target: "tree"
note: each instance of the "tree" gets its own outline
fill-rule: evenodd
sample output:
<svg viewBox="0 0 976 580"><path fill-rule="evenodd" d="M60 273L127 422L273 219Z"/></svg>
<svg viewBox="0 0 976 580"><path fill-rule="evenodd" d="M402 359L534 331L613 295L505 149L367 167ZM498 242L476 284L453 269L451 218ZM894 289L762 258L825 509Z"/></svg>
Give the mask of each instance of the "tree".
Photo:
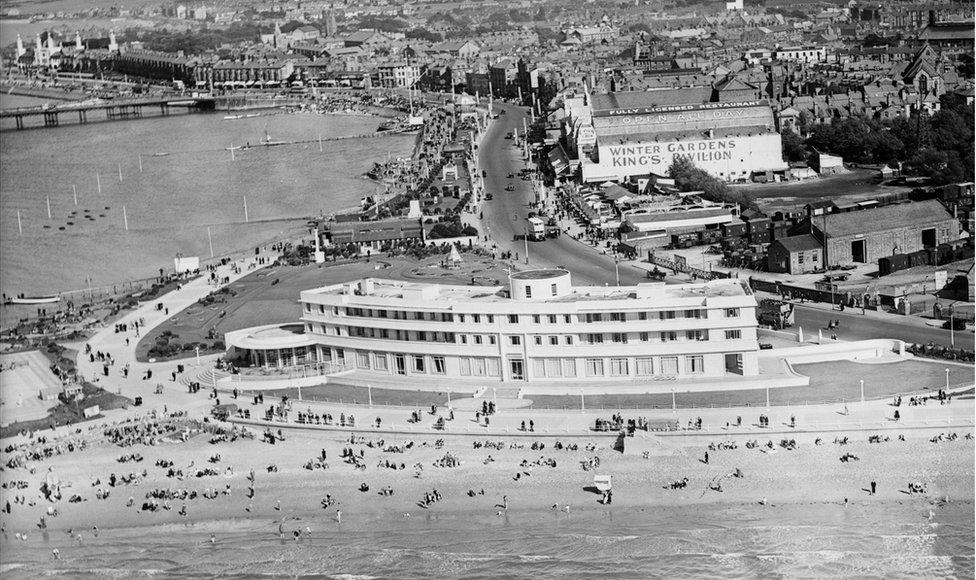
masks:
<svg viewBox="0 0 976 580"><path fill-rule="evenodd" d="M787 128L781 131L782 149L782 155L789 161L802 161L806 159L806 152L802 138L789 128Z"/></svg>
<svg viewBox="0 0 976 580"><path fill-rule="evenodd" d="M715 202L734 203L749 207L753 206L754 202L749 195L742 191L734 191L724 182L719 180L695 165L689 158L677 155L669 169L669 176L675 180L676 187L681 191L702 191L702 197Z"/></svg>

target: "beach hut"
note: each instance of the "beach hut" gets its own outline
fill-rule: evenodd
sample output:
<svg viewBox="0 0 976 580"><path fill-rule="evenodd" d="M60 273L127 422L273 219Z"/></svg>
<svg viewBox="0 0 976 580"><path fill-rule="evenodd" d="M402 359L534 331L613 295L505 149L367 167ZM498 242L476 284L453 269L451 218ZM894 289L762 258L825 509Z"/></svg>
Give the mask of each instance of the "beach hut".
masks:
<svg viewBox="0 0 976 580"><path fill-rule="evenodd" d="M612 486L612 475L594 475L594 485L599 491L603 492L607 492L611 490Z"/></svg>

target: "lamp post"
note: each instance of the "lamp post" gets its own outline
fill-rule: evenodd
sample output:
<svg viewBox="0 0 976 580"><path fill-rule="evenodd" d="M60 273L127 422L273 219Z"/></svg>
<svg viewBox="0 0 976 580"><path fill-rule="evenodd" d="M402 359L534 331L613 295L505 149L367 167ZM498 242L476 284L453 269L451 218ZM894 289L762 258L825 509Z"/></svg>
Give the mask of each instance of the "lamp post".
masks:
<svg viewBox="0 0 976 580"><path fill-rule="evenodd" d="M196 358L196 362L197 366L201 366L200 355L200 350L199 345L195 347Z"/></svg>
<svg viewBox="0 0 976 580"><path fill-rule="evenodd" d="M950 304L949 320L950 332L950 344L953 349L954 347L954 324L953 317L954 313L952 304Z"/></svg>
<svg viewBox="0 0 976 580"><path fill-rule="evenodd" d="M945 368L946 378L945 387L948 392L948 390L950 385L949 382L950 368Z"/></svg>
<svg viewBox="0 0 976 580"><path fill-rule="evenodd" d="M859 381L860 387L860 399L863 404L865 402L864 389L864 381L863 379Z"/></svg>

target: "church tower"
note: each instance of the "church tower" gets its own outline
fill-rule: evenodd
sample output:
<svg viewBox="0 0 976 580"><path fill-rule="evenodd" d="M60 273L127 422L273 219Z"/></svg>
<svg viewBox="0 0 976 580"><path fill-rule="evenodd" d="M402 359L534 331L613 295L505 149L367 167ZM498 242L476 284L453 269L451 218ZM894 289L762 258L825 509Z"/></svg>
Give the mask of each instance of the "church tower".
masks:
<svg viewBox="0 0 976 580"><path fill-rule="evenodd" d="M75 42L75 49L80 52L83 48L82 41L80 34L80 32L76 31Z"/></svg>
<svg viewBox="0 0 976 580"><path fill-rule="evenodd" d="M108 51L112 52L116 52L119 48L114 31L115 30L110 30Z"/></svg>
<svg viewBox="0 0 976 580"><path fill-rule="evenodd" d="M16 43L16 54L18 59L26 54L26 49L25 49L21 35L18 32Z"/></svg>
<svg viewBox="0 0 976 580"><path fill-rule="evenodd" d="M327 23L326 24L326 31L328 37L332 37L336 35L337 29L337 25L335 17L335 10L334 5L330 5Z"/></svg>

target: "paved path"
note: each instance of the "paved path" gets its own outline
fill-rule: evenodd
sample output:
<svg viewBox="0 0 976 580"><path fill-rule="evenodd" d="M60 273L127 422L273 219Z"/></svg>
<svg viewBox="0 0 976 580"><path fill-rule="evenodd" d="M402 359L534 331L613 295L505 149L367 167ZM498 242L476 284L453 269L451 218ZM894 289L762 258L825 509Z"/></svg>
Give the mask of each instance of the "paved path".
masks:
<svg viewBox="0 0 976 580"><path fill-rule="evenodd" d="M71 346L78 348L77 362L79 374L107 390L128 397L142 396L147 406L167 404L170 408L204 408L208 406L206 395L190 395L183 384L174 381L171 374L179 364L185 365L187 374L193 377L212 366L221 355L217 354L199 357L199 367L196 357L167 362L141 363L136 360L135 351L139 338L168 319L226 284L210 284L208 273L157 299L145 303L116 321L121 324L128 323L129 331L122 333L114 333L115 323L100 330L87 341L93 352L110 353L115 360L114 366L110 367L108 376L103 376L103 365L96 359L93 364L84 351L85 343ZM231 283L273 262L277 256L264 253L265 265L258 265L254 258L238 260L217 268L217 279L228 277ZM165 396L154 394L156 384L163 384ZM137 336L132 323L141 319L143 323ZM153 370L151 379L143 380L146 370ZM128 378L123 376L122 369L129 364ZM163 310L157 310L157 304L163 304Z"/></svg>

